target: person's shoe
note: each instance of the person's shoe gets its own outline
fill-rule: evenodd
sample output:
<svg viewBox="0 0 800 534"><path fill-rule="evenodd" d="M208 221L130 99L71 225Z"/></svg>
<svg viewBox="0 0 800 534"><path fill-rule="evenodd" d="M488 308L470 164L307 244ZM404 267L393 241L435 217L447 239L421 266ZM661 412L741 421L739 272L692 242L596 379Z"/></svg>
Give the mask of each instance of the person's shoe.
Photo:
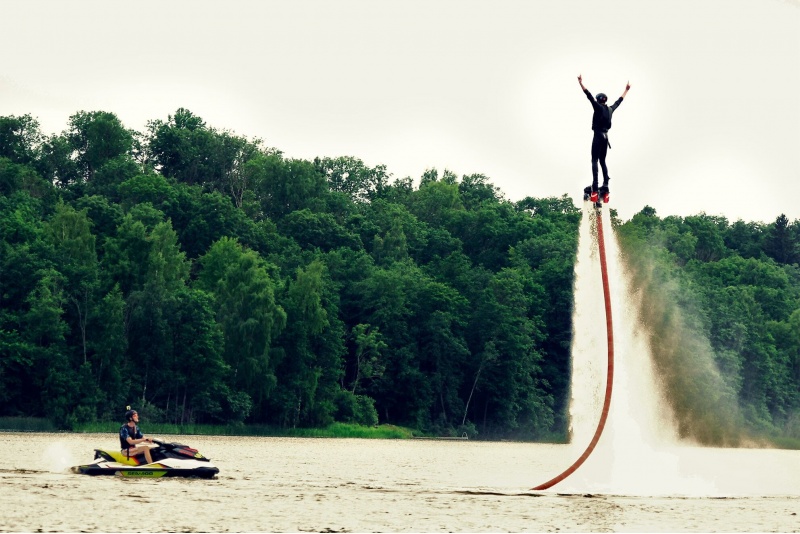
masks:
<svg viewBox="0 0 800 534"><path fill-rule="evenodd" d="M610 198L610 193L609 189L607 185L603 185L599 190L599 196L602 200L604 203L608 203Z"/></svg>

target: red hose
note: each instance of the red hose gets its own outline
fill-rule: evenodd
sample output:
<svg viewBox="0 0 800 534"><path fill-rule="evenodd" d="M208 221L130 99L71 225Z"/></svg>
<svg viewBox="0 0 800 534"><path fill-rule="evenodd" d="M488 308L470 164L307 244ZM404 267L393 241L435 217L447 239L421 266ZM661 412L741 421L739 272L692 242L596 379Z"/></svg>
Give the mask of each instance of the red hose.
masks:
<svg viewBox="0 0 800 534"><path fill-rule="evenodd" d="M614 353L612 316L605 250L601 211L597 208L597 229L605 307L607 332L608 360L606 389L604 403L599 423L590 444L580 457L565 471L549 481L531 489L533 490L545 490L562 481L579 468L590 455L599 441L608 417L613 387Z"/></svg>

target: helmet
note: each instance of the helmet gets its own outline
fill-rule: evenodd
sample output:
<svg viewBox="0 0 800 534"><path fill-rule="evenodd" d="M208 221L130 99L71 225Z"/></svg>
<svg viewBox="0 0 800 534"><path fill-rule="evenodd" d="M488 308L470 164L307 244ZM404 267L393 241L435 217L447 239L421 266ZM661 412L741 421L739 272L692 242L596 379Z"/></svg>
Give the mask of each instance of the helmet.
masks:
<svg viewBox="0 0 800 534"><path fill-rule="evenodd" d="M604 93L600 93L596 95L596 100L601 103L603 103L607 102L607 97Z"/></svg>
<svg viewBox="0 0 800 534"><path fill-rule="evenodd" d="M137 411L130 408L132 407L128 406L127 405L127 410L125 413L125 418L127 422L132 421L134 415L137 414Z"/></svg>

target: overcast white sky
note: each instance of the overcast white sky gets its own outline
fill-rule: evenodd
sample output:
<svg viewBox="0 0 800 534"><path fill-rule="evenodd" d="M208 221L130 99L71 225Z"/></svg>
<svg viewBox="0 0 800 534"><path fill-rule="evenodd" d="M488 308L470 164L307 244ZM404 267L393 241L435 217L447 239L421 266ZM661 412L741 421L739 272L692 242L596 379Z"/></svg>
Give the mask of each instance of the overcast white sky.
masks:
<svg viewBox="0 0 800 534"><path fill-rule="evenodd" d="M185 106L214 127L264 141L293 158L353 155L371 166L384 163L393 176L419 178L426 168L449 169L458 174L483 173L511 199L570 195L580 204L582 188L590 183L591 108L576 82L580 72L589 91L607 93L613 102L630 79L632 89L614 117L608 161L613 205L625 221L648 204L661 216L706 213L736 220L771 222L782 212L795 221L800 213L800 0L724 0L376 1L61 1L0 1L0 115L34 115L48 134L65 130L70 115L82 110L115 112L127 127L143 131L148 120L165 118Z"/></svg>

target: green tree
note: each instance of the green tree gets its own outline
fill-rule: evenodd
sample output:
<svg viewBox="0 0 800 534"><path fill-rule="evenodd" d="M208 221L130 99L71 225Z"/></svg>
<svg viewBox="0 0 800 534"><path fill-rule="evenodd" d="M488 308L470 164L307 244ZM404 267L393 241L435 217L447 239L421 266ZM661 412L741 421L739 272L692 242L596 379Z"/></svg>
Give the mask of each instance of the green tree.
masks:
<svg viewBox="0 0 800 534"><path fill-rule="evenodd" d="M407 239L399 220L395 220L382 238L380 235L375 235L373 243L373 256L377 264L386 265L399 261L404 261L408 259L408 248Z"/></svg>
<svg viewBox="0 0 800 534"><path fill-rule="evenodd" d="M346 157L315 159L314 163L327 180L330 190L346 194L353 202L367 202L380 196L387 185L390 176L385 165L379 165L374 168L368 168L360 158Z"/></svg>
<svg viewBox="0 0 800 534"><path fill-rule="evenodd" d="M6 158L14 164L32 165L38 156L38 151L43 140L39 122L29 114L19 116L0 116L0 158Z"/></svg>
<svg viewBox="0 0 800 534"><path fill-rule="evenodd" d="M259 220L263 215L259 204L257 192L262 189L265 176L265 171L268 167L263 159L271 156L280 157L282 153L276 149L268 149L266 150L254 150L249 153L242 151L241 155L236 158L228 180L228 189L235 206L243 210L251 217Z"/></svg>
<svg viewBox="0 0 800 534"><path fill-rule="evenodd" d="M120 205L109 201L107 197L96 195L78 197L74 204L76 211L85 212L91 224L92 233L96 238L96 252L101 256L103 252L103 248L105 240L116 235L117 229L122 222L124 216L123 211Z"/></svg>
<svg viewBox="0 0 800 534"><path fill-rule="evenodd" d="M509 249L509 263L521 272L529 272L532 285L526 288L532 298L528 316L541 322L545 337L536 345L542 355L540 379L550 387L544 389L554 398L555 430L566 433L568 426L566 415L568 409L570 366L570 350L573 334L571 313L573 302L574 265L577 249L577 230L579 222L579 215L573 206L562 199L530 199L527 205L532 212L528 237Z"/></svg>
<svg viewBox="0 0 800 534"><path fill-rule="evenodd" d="M131 370L131 363L126 356L128 345L125 329L125 303L119 285L115 285L99 302L90 318L90 324L95 333L90 340L90 348L94 355L93 368L96 379L96 384L103 392L97 411L99 416L104 419L117 419L120 406L124 406L129 397L128 392L130 386L127 379Z"/></svg>
<svg viewBox="0 0 800 534"><path fill-rule="evenodd" d="M757 258L761 255L763 241L765 232L763 224L756 222L747 222L738 220L728 227L724 235L724 239L726 247L736 252L744 258Z"/></svg>
<svg viewBox="0 0 800 534"><path fill-rule="evenodd" d="M543 326L540 318L531 314L536 296L544 293L542 288L537 288L529 273L516 269L504 269L493 277L475 311L474 329L476 337L472 344L479 347L475 376L483 364L480 380L475 387L477 398L473 400L476 410L473 416L475 421L481 425L484 433L490 434L511 430L530 437L539 435L550 430L554 421L552 396L547 392L548 384L542 380L541 365L542 356L536 347L544 339Z"/></svg>
<svg viewBox="0 0 800 534"><path fill-rule="evenodd" d="M464 381L464 364L469 354L464 329L467 323L467 300L454 289L424 276L418 283L417 290L413 296L416 310L415 317L412 321L412 334L417 344L416 351L419 355L420 369L429 377L432 390L431 418L436 428L452 429L456 425L464 404L459 395Z"/></svg>
<svg viewBox="0 0 800 534"><path fill-rule="evenodd" d="M66 139L74 151L76 163L80 173L85 181L92 181L96 171L109 161L130 153L133 145L133 133L124 127L119 119L114 113L98 111L92 112L86 112L82 111L70 117L68 129L65 134Z"/></svg>
<svg viewBox="0 0 800 534"><path fill-rule="evenodd" d="M361 243L359 237L351 233L337 222L332 214L324 213L316 213L304 208L290 213L283 218L278 227L285 236L293 237L303 249L315 248L326 251L341 247L361 248Z"/></svg>
<svg viewBox="0 0 800 534"><path fill-rule="evenodd" d="M253 251L244 248L235 239L223 238L213 244L209 250L199 261L202 268L196 283L197 287L213 294L217 312L217 321L222 330L224 342L223 356L225 364L231 368L231 392L243 391L252 399L255 415L262 418L264 405L276 384L275 363L271 358L272 341L286 326L286 312L275 301L275 284L269 273L270 266Z"/></svg>
<svg viewBox="0 0 800 534"><path fill-rule="evenodd" d="M352 393L355 395L361 380L373 380L381 377L385 370L385 364L382 360L382 352L386 350L389 346L383 341L378 328L372 328L366 324L358 324L353 329L351 334L356 348L355 353L355 377L352 384Z"/></svg>
<svg viewBox="0 0 800 534"><path fill-rule="evenodd" d="M485 202L495 203L501 199L501 194L499 188L490 183L489 178L482 174L472 174L464 176L459 184L459 190L464 206L468 209L472 209L476 208Z"/></svg>
<svg viewBox="0 0 800 534"><path fill-rule="evenodd" d="M303 160L293 159L285 160L278 155L270 155L257 160L258 168L253 170L259 174L258 183L259 187L257 194L261 203L261 211L269 217L280 218L294 211L306 208L313 208L315 203L329 191L324 174L311 163Z"/></svg>
<svg viewBox="0 0 800 534"><path fill-rule="evenodd" d="M776 218L773 224L769 225L765 236L764 245L765 253L779 263L785 264L800 263L800 242L797 238L797 233L793 231L792 225L784 214L782 214ZM800 226L800 222L795 221L794 226Z"/></svg>
<svg viewBox="0 0 800 534"><path fill-rule="evenodd" d="M452 211L462 211L463 207L459 193L458 184L441 181L432 181L421 184L413 199L410 210L418 219L434 226L443 225L452 215Z"/></svg>
<svg viewBox="0 0 800 534"><path fill-rule="evenodd" d="M24 339L32 350L23 361L28 360L31 366L24 377L28 386L22 393L28 398L21 401L27 412L37 416L47 416L61 426L68 426L75 392L72 386L74 379L66 351L65 336L69 329L63 318L64 311L63 276L52 268L38 272L39 283L27 299L29 309L21 318L21 331Z"/></svg>
<svg viewBox="0 0 800 534"><path fill-rule="evenodd" d="M258 180L257 172L249 162L262 154L259 141L250 141L243 137L208 127L202 119L185 108L179 108L174 115L170 115L167 121L153 121L148 124L149 134L149 150L156 165L163 175L183 183L202 186L206 191L217 191L231 197L237 207L242 207L253 182ZM269 154L276 153L273 148L264 151Z"/></svg>
<svg viewBox="0 0 800 534"><path fill-rule="evenodd" d="M342 323L337 319L338 307L329 290L330 285L324 264L316 259L306 267L297 269L295 278L289 282L282 303L286 310L287 326L278 342L283 354L277 370L279 381L274 401L281 425L290 427L327 424L332 422L336 409L335 401L340 389L339 383L343 374L344 330Z"/></svg>
<svg viewBox="0 0 800 534"><path fill-rule="evenodd" d="M64 134L48 136L42 143L41 155L36 164L37 171L46 181L63 189L78 184L82 183L82 175L78 164L74 157L75 148Z"/></svg>
<svg viewBox="0 0 800 534"><path fill-rule="evenodd" d="M75 319L80 336L80 343L83 363L88 362L87 325L89 316L95 304L95 293L98 287L98 264L95 246L95 238L91 231L91 223L85 211L77 212L70 206L60 203L56 207L56 212L47 225L47 234L54 246L57 265L66 278L65 296L75 314Z"/></svg>
<svg viewBox="0 0 800 534"><path fill-rule="evenodd" d="M231 370L224 360L224 343L223 334L215 319L214 302L213 296L205 292L183 286L175 292L168 315L173 339L173 351L170 355L170 373L174 378L170 382L164 411L169 419L176 423L229 421L241 423L249 414L249 403L237 403L238 396L229 389L228 381Z"/></svg>
<svg viewBox="0 0 800 534"><path fill-rule="evenodd" d="M113 237L109 237L105 240L103 250L103 258L101 264L101 275L104 287L111 287L115 284L119 285L125 298L133 291L143 287L145 280L147 260L149 255L148 228L142 221L137 219L131 212L124 216Z"/></svg>
<svg viewBox="0 0 800 534"><path fill-rule="evenodd" d="M695 256L698 260L706 262L719 260L726 254L726 250L721 229L727 226L727 220L702 214L697 216L689 216L684 219L684 224L689 228L691 232L697 240L695 250Z"/></svg>
<svg viewBox="0 0 800 534"><path fill-rule="evenodd" d="M208 162L209 156L208 152L213 138L213 132L209 130L203 120L185 108L179 108L174 115L170 115L166 122L158 120L148 123L150 149L155 164L163 175L185 183L202 185L211 173Z"/></svg>
<svg viewBox="0 0 800 534"><path fill-rule="evenodd" d="M176 295L184 288L188 278L189 265L169 221L157 223L144 237L143 242L133 242L138 254L145 258L135 274L138 281L126 299L128 318L128 354L136 365L132 377L132 392L140 396L142 403L157 401L171 386L170 374L161 372L161 367L170 360L175 351L174 325L169 321L175 305ZM135 231L144 228L134 223L132 227Z"/></svg>
<svg viewBox="0 0 800 534"><path fill-rule="evenodd" d="M53 269L51 246L45 237L42 202L23 192L17 192L9 197L0 196L0 413L11 415L44 415L39 392L43 383L42 373L46 366L47 357L52 345L58 345L66 330L62 318L60 283L61 275Z"/></svg>
<svg viewBox="0 0 800 534"><path fill-rule="evenodd" d="M174 202L176 194L174 189L163 176L155 174L139 174L121 183L118 187L121 203L125 207L130 207L140 203L147 202L155 206L161 206L162 204Z"/></svg>
<svg viewBox="0 0 800 534"><path fill-rule="evenodd" d="M36 198L41 198L46 200L50 203L54 203L55 197L55 192L52 184L47 182L30 166L13 163L11 159L0 157L0 194L8 196L18 191L23 191Z"/></svg>

